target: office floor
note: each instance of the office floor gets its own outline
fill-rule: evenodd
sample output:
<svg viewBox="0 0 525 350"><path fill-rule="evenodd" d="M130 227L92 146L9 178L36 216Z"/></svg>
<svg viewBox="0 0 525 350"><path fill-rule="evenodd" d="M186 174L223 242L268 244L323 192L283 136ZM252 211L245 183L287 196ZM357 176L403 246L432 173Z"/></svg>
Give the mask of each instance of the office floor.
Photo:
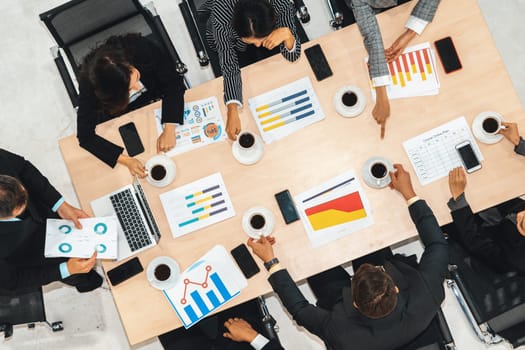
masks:
<svg viewBox="0 0 525 350"><path fill-rule="evenodd" d="M29 158L71 202L76 203L76 198L58 147L57 140L76 131L75 112L72 108L49 53L52 41L44 26L38 21L38 14L60 4L66 0L24 0L20 1L2 1L0 5L1 21L0 77L2 81L0 96L2 107L0 112L1 128L0 146ZM45 299L49 320L63 320L65 328L63 332L54 334L41 324L32 330L16 326L13 338L7 341L0 340L0 348L21 350L56 349L130 349L109 290L106 286L92 293L82 295L58 282L45 287ZM522 103L525 104L525 48L516 34L525 32L523 17L525 10L525 0L512 0L502 1L478 0ZM177 5L178 1L170 0L156 0L155 4L183 60L189 67L188 78L193 86L212 77L210 69L199 67ZM316 350L325 348L319 340L293 323L274 296L267 299L270 311L278 320L282 342L286 349ZM485 349L474 336L450 291L446 287L446 297L443 308L459 350ZM304 27L312 39L330 31L325 0L304 0L312 16L312 21ZM396 248L407 253L423 251L418 240ZM143 350L162 349L160 343L155 339L132 348ZM511 348L507 345L502 344L490 347L495 350ZM480 83L490 83L490 77L480 77ZM302 290L311 298L307 285L301 285Z"/></svg>

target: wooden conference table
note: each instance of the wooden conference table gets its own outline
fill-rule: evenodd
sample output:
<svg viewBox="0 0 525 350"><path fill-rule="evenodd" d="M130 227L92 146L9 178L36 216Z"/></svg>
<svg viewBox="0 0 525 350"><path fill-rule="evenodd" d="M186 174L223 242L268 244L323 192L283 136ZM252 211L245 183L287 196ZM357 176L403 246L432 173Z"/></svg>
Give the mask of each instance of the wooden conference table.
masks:
<svg viewBox="0 0 525 350"><path fill-rule="evenodd" d="M450 195L446 178L422 188L401 145L405 140L462 115L470 122L481 111L493 110L502 114L506 120L517 121L525 131L525 115L491 36L475 0L443 0L432 24L412 44L436 40L451 35L463 62L463 70L446 75L439 60L437 64L441 86L439 95L404 99L391 101L391 116L387 123L386 138L380 141L380 129L371 116L370 88L363 58L367 56L358 28L354 25L304 44L303 48L320 43L335 75L317 83L304 55L295 63L288 63L279 55L242 69L245 103L247 99L306 76L310 78L327 118L265 147L265 157L254 166L242 166L233 158L230 140L176 156L177 177L169 187L162 189L154 188L144 181L144 187L163 236L158 246L139 254L143 267L158 255L172 256L183 270L218 243L230 250L247 239L241 227L242 214L250 207L261 205L270 209L276 216L275 236L277 240L274 251L296 281L383 247L414 237L416 233L403 199L397 192L388 189L378 190L363 186L373 209L374 225L313 250L300 221L285 226L274 198L275 193L287 188L294 196L351 168L358 174L366 159L377 154L403 164L411 173L416 192L429 203L441 225L451 221L446 203ZM237 214L230 219L173 240L159 197L159 194L219 171L222 175ZM181 326L180 322L161 292L150 287L143 273L111 289L130 343L135 344ZM512 145L506 140L494 145L479 144L485 159L482 170L468 176L467 196L474 210L479 210L521 194L525 161L514 154ZM126 168L121 166L111 169L79 146L75 135L60 140L60 146L82 208L90 212L90 201L131 182L132 178ZM97 133L118 144L122 144L117 127L131 120L137 125L147 151L137 157L144 162L155 153L156 133L153 112L161 104L157 103L98 126ZM345 119L337 114L332 103L333 96L340 87L350 84L357 85L363 90L369 101L364 113L359 118ZM378 16L386 47L402 32L415 0ZM264 271L249 280L249 285L228 307L271 291ZM215 95L222 98L222 79L218 78L186 91L186 102ZM240 115L243 128L258 132L248 109L244 107ZM106 271L117 264L113 262L103 262ZM222 116L227 112L221 102Z"/></svg>

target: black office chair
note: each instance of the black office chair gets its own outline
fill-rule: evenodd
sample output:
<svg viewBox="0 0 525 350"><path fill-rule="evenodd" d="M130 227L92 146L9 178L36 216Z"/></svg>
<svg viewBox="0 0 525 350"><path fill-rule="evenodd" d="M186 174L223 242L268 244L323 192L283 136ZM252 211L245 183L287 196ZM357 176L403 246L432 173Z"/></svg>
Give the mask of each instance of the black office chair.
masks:
<svg viewBox="0 0 525 350"><path fill-rule="evenodd" d="M152 2L142 6L139 0L73 0L43 13L39 15L58 45L51 48L51 52L74 108L78 106L78 92L61 53L65 54L75 78L79 76L79 67L86 54L113 35L120 35L130 33L140 33L145 37L157 43L170 57L177 72L182 76L187 72L187 68L181 60L171 41L163 24ZM190 85L185 78L186 85Z"/></svg>
<svg viewBox="0 0 525 350"><path fill-rule="evenodd" d="M449 238L450 259L449 276L446 283L452 290L462 310L478 338L485 344L495 344L507 340L514 348L525 344L525 276L519 276L515 273L497 273L488 267L481 261L473 257L456 242Z"/></svg>
<svg viewBox="0 0 525 350"><path fill-rule="evenodd" d="M206 66L211 63L211 67L215 77L221 76L222 72L220 67L218 58L216 53L210 49L206 35L206 31L209 14L199 10L207 0L181 0L179 6L191 39L194 46L198 61L201 66ZM302 0L293 0L295 6L299 17L304 24L310 19L307 9ZM299 19L296 16L296 29L301 43L306 43L309 39Z"/></svg>
<svg viewBox="0 0 525 350"><path fill-rule="evenodd" d="M277 333L278 327L275 320L268 311L264 298L261 296L257 298L223 311L215 315L210 316L188 330L180 328L158 336L160 341L165 350L181 350L192 349L207 350L212 349L210 342L222 341L223 333L218 331L226 320L237 317L245 319L256 331L271 340L274 339L279 342Z"/></svg>
<svg viewBox="0 0 525 350"><path fill-rule="evenodd" d="M43 298L42 287L15 291L9 291L0 289L0 332L4 332L4 338L12 337L14 325L27 324L29 328L34 328L36 322L44 322L55 332L63 330L63 326L61 321L51 323L46 320L45 309Z"/></svg>

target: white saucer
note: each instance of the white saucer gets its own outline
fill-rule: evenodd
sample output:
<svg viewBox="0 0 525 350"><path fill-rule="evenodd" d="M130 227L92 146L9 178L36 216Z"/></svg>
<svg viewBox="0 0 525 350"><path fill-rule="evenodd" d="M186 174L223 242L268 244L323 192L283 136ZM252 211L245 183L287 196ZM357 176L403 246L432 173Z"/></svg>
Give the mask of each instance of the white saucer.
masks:
<svg viewBox="0 0 525 350"><path fill-rule="evenodd" d="M176 261L170 257L166 256L160 256L153 259L149 264L147 268L147 278L152 287L161 290L166 290L171 288L175 286L180 276L180 269ZM156 267L161 264L165 264L169 266L171 270L170 277L164 281L160 281L155 278L154 271Z"/></svg>
<svg viewBox="0 0 525 350"><path fill-rule="evenodd" d="M156 165L162 165L166 170L166 175L163 179L159 181L155 180L151 177L149 173L146 179L150 184L156 187L164 187L168 185L175 179L176 173L176 166L173 160L167 156L163 154L157 154L151 158L146 162L145 167L149 171Z"/></svg>
<svg viewBox="0 0 525 350"><path fill-rule="evenodd" d="M274 216L272 212L266 208L260 206L258 207L253 207L246 211L243 216L242 221L242 226L245 233L252 238L258 239L262 236L268 237L273 231L275 223ZM266 222L265 226L262 229L258 230L253 229L250 224L250 219L252 215L256 214L256 213L261 214L265 218Z"/></svg>
<svg viewBox="0 0 525 350"><path fill-rule="evenodd" d="M360 88L356 86L352 85L348 85L341 88L337 91L334 97L333 101L336 111L343 117L347 118L351 118L359 116L364 110L366 106L366 98L364 94ZM356 105L350 107L343 104L342 101L342 97L345 92L354 92L358 98Z"/></svg>
<svg viewBox="0 0 525 350"><path fill-rule="evenodd" d="M362 169L362 176L365 183L369 186L373 188L380 189L385 187L389 185L391 180L389 173L383 180L378 180L372 176L369 170L372 164L377 162L381 162L385 164L389 172L393 172L394 168L391 162L387 159L383 157L376 156L368 159L365 163Z"/></svg>
<svg viewBox="0 0 525 350"><path fill-rule="evenodd" d="M263 142L259 136L255 134L251 134L255 137L254 149L249 151L242 148L239 144L237 139L232 145L232 152L235 159L240 163L244 165L251 165L257 163L261 159L264 154L264 146Z"/></svg>
<svg viewBox="0 0 525 350"><path fill-rule="evenodd" d="M504 121L503 117L499 113L491 111L486 111L477 115L472 124L472 130L475 137L481 142L487 144L493 144L497 143L502 140L504 136L500 134L490 135L485 134L482 129L482 121L488 116L495 116L499 117L503 121Z"/></svg>

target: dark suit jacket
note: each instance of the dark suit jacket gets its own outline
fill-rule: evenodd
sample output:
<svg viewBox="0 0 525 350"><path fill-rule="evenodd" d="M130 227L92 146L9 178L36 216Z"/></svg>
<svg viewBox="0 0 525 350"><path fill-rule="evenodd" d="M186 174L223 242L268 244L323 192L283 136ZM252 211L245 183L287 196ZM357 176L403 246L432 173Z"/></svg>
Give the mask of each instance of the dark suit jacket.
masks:
<svg viewBox="0 0 525 350"><path fill-rule="evenodd" d="M167 56L163 51L149 40L139 36L131 36L124 41L124 46L132 53L129 62L138 69L141 75L140 79L147 91L136 100L128 105L126 112L139 108L158 98L162 98L162 123L170 122L183 125L184 101L185 88L182 77L175 70ZM102 122L118 117L118 115L110 115L106 114L94 92L94 87L88 79L81 77L79 83L79 103L77 117L77 135L80 145L108 165L114 167L123 148L108 141L95 133L95 127Z"/></svg>
<svg viewBox="0 0 525 350"><path fill-rule="evenodd" d="M280 345L278 341L274 340L270 340L262 349L263 350L284 350L284 348Z"/></svg>
<svg viewBox="0 0 525 350"><path fill-rule="evenodd" d="M508 219L504 219L496 225L487 227L482 225L471 210L470 205L451 212L454 224L457 230L458 239L470 253L476 256L489 266L499 272L516 271L525 276L525 238L518 231L515 224Z"/></svg>
<svg viewBox="0 0 525 350"><path fill-rule="evenodd" d="M308 303L297 287L286 270L277 271L269 277L269 281L275 291L296 322L320 337L335 350L362 349L370 350L395 349L411 341L429 325L444 298L443 281L447 271L448 257L447 245L440 228L431 210L424 201L420 200L410 206L409 211L426 249L417 269L403 262L394 260L387 262L384 267L391 276L400 290L396 307L391 314L381 319L370 319L364 316L353 307L350 288L344 289L342 301L338 302L331 311L325 310Z"/></svg>
<svg viewBox="0 0 525 350"><path fill-rule="evenodd" d="M50 209L62 197L49 182L30 162L19 156L0 148L0 174L7 175L17 178L25 187L29 195L28 206L26 210L27 216L24 220L12 222L0 222L0 288L12 290L22 288L40 286L61 279L59 264L67 259L44 259L45 229L46 218L51 216L57 217Z"/></svg>

